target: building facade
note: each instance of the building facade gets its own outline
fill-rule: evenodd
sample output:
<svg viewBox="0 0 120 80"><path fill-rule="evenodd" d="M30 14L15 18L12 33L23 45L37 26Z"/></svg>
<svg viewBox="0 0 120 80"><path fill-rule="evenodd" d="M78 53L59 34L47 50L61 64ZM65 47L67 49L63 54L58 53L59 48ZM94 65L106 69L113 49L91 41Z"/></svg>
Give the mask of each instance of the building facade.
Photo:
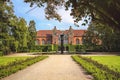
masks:
<svg viewBox="0 0 120 80"><path fill-rule="evenodd" d="M83 36L86 31L87 30L76 30L72 29L72 27L69 28L69 30L61 31L62 30L57 30L57 29L55 26L53 30L41 30L37 31L37 33L36 44L39 45L52 44L56 44L60 45L61 43L61 35L63 35L63 40L64 44L70 44L74 45L78 44L82 45L83 42L82 39Z"/></svg>

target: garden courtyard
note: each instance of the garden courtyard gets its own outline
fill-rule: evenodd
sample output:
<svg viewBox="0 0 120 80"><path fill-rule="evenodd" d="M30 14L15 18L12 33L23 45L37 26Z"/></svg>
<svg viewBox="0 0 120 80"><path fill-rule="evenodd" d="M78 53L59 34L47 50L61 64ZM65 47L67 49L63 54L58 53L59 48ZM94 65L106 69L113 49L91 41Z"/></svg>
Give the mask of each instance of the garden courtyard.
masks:
<svg viewBox="0 0 120 80"><path fill-rule="evenodd" d="M107 80L114 80L116 78L117 78L116 80L119 80L120 78L119 73L120 75L120 56L115 55L111 54L107 55L103 55L99 54L95 55L91 55L69 54L62 54L64 55L59 54L55 54L53 55L43 55L41 56L45 56L43 57L48 56L47 58L32 65L16 72L3 78L0 79L3 80L95 80L93 79L97 80L106 79L109 77L109 79ZM18 54L13 54L1 57L0 58L1 65L6 64L12 62L12 59L16 57L17 57L18 61L21 57L23 59L29 57L35 57L39 55L32 55L28 53L16 53ZM3 61L2 63L2 58L6 59L6 61ZM105 65L107 66L102 67L101 68L101 64ZM97 63L93 62L95 61L99 62ZM104 73L101 72L104 71ZM107 73L107 75L104 74ZM23 65L25 64L20 64ZM115 73L116 75L113 74Z"/></svg>
<svg viewBox="0 0 120 80"><path fill-rule="evenodd" d="M89 75L85 74L85 71L77 64L72 60L71 55L49 55L49 58L46 59L31 66L27 68L17 72L17 73L11 75L2 79L3 80L81 80L79 79L86 80L91 80L92 77ZM26 56L26 54L16 54L12 55L9 55L9 57L16 56Z"/></svg>
<svg viewBox="0 0 120 80"><path fill-rule="evenodd" d="M102 0L104 1L96 0L0 0L0 80L120 80L120 0Z"/></svg>

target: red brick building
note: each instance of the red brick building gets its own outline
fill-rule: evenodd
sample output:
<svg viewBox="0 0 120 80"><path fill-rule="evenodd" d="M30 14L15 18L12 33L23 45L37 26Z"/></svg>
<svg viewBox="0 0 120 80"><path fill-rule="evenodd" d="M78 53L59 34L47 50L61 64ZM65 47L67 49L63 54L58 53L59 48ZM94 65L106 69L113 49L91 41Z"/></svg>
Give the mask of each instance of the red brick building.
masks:
<svg viewBox="0 0 120 80"><path fill-rule="evenodd" d="M82 46L82 37L84 34L86 30L76 30L72 29L72 27L69 28L69 30L61 31L62 30L57 30L57 29L55 26L53 30L41 30L37 31L36 45L37 44L38 45L53 44L58 44L58 46L61 42L61 38L60 35L64 35L64 44L74 44L72 45L81 44Z"/></svg>

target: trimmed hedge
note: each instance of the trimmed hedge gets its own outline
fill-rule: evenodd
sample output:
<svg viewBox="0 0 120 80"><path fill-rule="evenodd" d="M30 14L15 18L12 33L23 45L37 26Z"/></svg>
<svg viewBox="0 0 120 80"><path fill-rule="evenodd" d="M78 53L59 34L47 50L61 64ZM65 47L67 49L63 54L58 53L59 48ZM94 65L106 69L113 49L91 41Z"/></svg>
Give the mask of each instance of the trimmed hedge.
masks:
<svg viewBox="0 0 120 80"><path fill-rule="evenodd" d="M102 65L98 65L98 62L96 65L96 62L90 60L89 62L87 59L86 59L80 56L72 56L72 58L86 70L88 74L92 75L93 77L94 75L94 80L120 80L120 76L119 73L115 72L116 73L112 73L111 70L110 70L105 67L103 66L105 65L100 66Z"/></svg>
<svg viewBox="0 0 120 80"><path fill-rule="evenodd" d="M60 51L61 47L60 45L53 44L49 44L47 45L37 45L31 50L29 51L32 52L48 52L57 51L55 52ZM68 44L64 44L64 49L70 52L85 52L85 46L83 45L74 45Z"/></svg>
<svg viewBox="0 0 120 80"><path fill-rule="evenodd" d="M3 52L1 50L0 52L0 56L3 56Z"/></svg>
<svg viewBox="0 0 120 80"><path fill-rule="evenodd" d="M52 45L37 45L31 50L29 51L31 52L47 52L52 51Z"/></svg>
<svg viewBox="0 0 120 80"><path fill-rule="evenodd" d="M58 45L54 44L52 44L52 51L58 51Z"/></svg>
<svg viewBox="0 0 120 80"><path fill-rule="evenodd" d="M75 51L75 45L69 45L69 52Z"/></svg>
<svg viewBox="0 0 120 80"><path fill-rule="evenodd" d="M26 67L31 65L46 58L49 56L38 56L36 57L31 57L24 60L17 60L9 64L4 66L0 66L0 79L4 77L9 76L9 75L14 73L22 69L26 68Z"/></svg>

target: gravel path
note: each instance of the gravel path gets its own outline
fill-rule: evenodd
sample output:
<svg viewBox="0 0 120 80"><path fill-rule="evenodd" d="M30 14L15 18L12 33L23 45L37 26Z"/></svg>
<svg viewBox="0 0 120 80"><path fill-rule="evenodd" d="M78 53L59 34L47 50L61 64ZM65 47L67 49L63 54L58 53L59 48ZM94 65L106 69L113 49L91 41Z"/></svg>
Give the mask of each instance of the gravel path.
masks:
<svg viewBox="0 0 120 80"><path fill-rule="evenodd" d="M75 63L70 56L71 55L50 55L49 58L46 59L31 66L23 70L19 71L18 72L7 77L2 79L3 80L91 80L91 76L84 74L85 73L83 69L77 64L76 65L76 61Z"/></svg>

